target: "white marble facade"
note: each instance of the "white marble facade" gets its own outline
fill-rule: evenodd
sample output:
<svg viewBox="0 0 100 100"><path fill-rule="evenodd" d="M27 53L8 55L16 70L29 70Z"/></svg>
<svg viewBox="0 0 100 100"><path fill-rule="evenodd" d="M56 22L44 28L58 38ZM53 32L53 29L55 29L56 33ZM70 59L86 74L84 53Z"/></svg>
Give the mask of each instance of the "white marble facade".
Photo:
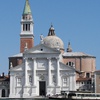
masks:
<svg viewBox="0 0 100 100"><path fill-rule="evenodd" d="M67 91L67 92L71 91L75 91L76 89L75 73L75 69L66 65L65 65L61 62L61 55L60 51L55 49L51 48L48 47L43 44L38 44L40 45L36 46L29 50L26 50L23 54L23 62L22 64L15 67L13 68L11 65L10 72L10 97L13 98L18 98L22 97L24 98L37 96L44 95L49 95L60 94L62 90L63 91Z"/></svg>

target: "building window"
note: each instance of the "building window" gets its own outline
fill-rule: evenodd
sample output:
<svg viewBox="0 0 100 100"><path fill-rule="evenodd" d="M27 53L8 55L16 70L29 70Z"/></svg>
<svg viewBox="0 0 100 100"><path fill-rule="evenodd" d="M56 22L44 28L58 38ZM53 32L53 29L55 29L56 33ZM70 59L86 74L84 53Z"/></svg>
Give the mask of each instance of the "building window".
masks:
<svg viewBox="0 0 100 100"><path fill-rule="evenodd" d="M91 85L91 80L90 83Z"/></svg>
<svg viewBox="0 0 100 100"><path fill-rule="evenodd" d="M66 65L73 67L75 64L72 62L67 62Z"/></svg>
<svg viewBox="0 0 100 100"><path fill-rule="evenodd" d="M87 84L89 84L89 81L87 81Z"/></svg>
<svg viewBox="0 0 100 100"><path fill-rule="evenodd" d="M23 18L24 19L25 19L24 15Z"/></svg>
<svg viewBox="0 0 100 100"><path fill-rule="evenodd" d="M30 31L30 24L23 24L23 31Z"/></svg>
<svg viewBox="0 0 100 100"><path fill-rule="evenodd" d="M2 97L5 97L5 89L3 89L2 92Z"/></svg>
<svg viewBox="0 0 100 100"><path fill-rule="evenodd" d="M62 81L63 85L63 87L67 86L68 81L67 83L67 77L63 77Z"/></svg>
<svg viewBox="0 0 100 100"><path fill-rule="evenodd" d="M21 78L18 78L18 82L21 82Z"/></svg>
<svg viewBox="0 0 100 100"><path fill-rule="evenodd" d="M40 50L43 51L43 49Z"/></svg>
<svg viewBox="0 0 100 100"><path fill-rule="evenodd" d="M86 73L86 78L90 78L90 73Z"/></svg>
<svg viewBox="0 0 100 100"><path fill-rule="evenodd" d="M21 86L21 78L19 76L17 79L17 86Z"/></svg>
<svg viewBox="0 0 100 100"><path fill-rule="evenodd" d="M26 24L28 25L28 31L30 31L30 24Z"/></svg>
<svg viewBox="0 0 100 100"><path fill-rule="evenodd" d="M25 24L23 24L23 31L26 31Z"/></svg>

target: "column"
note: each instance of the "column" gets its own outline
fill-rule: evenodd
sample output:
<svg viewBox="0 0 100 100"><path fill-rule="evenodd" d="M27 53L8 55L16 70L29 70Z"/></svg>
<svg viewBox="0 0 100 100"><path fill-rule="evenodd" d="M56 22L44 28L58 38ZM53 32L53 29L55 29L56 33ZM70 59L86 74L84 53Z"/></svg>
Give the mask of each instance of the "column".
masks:
<svg viewBox="0 0 100 100"><path fill-rule="evenodd" d="M59 63L59 58L57 58L57 86L60 86L60 74L59 71L60 73L59 66L60 68Z"/></svg>
<svg viewBox="0 0 100 100"><path fill-rule="evenodd" d="M48 86L51 86L51 58L48 58Z"/></svg>
<svg viewBox="0 0 100 100"><path fill-rule="evenodd" d="M6 88L5 90L5 97L9 96L8 95L8 92Z"/></svg>
<svg viewBox="0 0 100 100"><path fill-rule="evenodd" d="M2 95L1 90L3 89L0 89L0 98Z"/></svg>
<svg viewBox="0 0 100 100"><path fill-rule="evenodd" d="M52 90L51 83L52 80L50 79L52 78L51 73L51 58L47 58L48 62L48 70L47 68L48 75L47 84L48 82L47 90L47 94L51 94L52 93L51 90L52 92L51 88Z"/></svg>
<svg viewBox="0 0 100 100"><path fill-rule="evenodd" d="M33 58L33 80L32 78L33 82L33 86L36 86L36 60L37 59Z"/></svg>
<svg viewBox="0 0 100 100"><path fill-rule="evenodd" d="M33 23L31 23L30 26L30 31L33 32Z"/></svg>
<svg viewBox="0 0 100 100"><path fill-rule="evenodd" d="M24 68L25 75L24 80L25 84L24 82L23 94L23 98L27 98L29 94L28 91L28 86L27 88L28 84L28 71L27 73L28 69L28 58L24 58L25 64L25 70Z"/></svg>
<svg viewBox="0 0 100 100"><path fill-rule="evenodd" d="M33 65L32 72L33 70L32 74L33 72L32 77L32 88L31 95L32 97L36 96L37 89L36 78L36 66L37 68L36 63L36 58L32 58L33 60Z"/></svg>
<svg viewBox="0 0 100 100"><path fill-rule="evenodd" d="M21 22L21 33L23 30L23 24Z"/></svg>
<svg viewBox="0 0 100 100"><path fill-rule="evenodd" d="M94 90L95 88L94 92L97 93L97 80L96 82L97 78L96 73L94 73L94 79L95 77L94 85L95 83L94 87L95 85Z"/></svg>
<svg viewBox="0 0 100 100"><path fill-rule="evenodd" d="M14 74L12 77L12 84L13 84L12 88L12 92L15 96L15 92L14 81Z"/></svg>
<svg viewBox="0 0 100 100"><path fill-rule="evenodd" d="M70 75L68 75L68 85L69 83L68 87L68 91L70 91L70 84L71 86L70 81Z"/></svg>
<svg viewBox="0 0 100 100"><path fill-rule="evenodd" d="M25 86L26 86L29 84L27 83L28 81L27 77L28 79L27 74L28 61L27 60L29 59L25 58Z"/></svg>
<svg viewBox="0 0 100 100"><path fill-rule="evenodd" d="M74 85L75 87L74 88L75 90L73 91L76 91L76 73L74 71L73 78L75 79L73 79L75 83Z"/></svg>
<svg viewBox="0 0 100 100"><path fill-rule="evenodd" d="M13 90L14 86L13 88L13 75L10 74L10 96L8 97L12 98L14 96L13 93L14 93Z"/></svg>

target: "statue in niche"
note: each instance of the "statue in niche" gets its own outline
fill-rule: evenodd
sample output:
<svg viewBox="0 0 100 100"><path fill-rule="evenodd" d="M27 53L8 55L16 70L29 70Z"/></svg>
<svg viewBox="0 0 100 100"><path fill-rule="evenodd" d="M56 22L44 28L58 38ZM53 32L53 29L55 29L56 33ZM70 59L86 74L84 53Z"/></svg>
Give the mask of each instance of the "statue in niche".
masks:
<svg viewBox="0 0 100 100"><path fill-rule="evenodd" d="M32 83L32 76L30 74L29 78L29 82Z"/></svg>
<svg viewBox="0 0 100 100"><path fill-rule="evenodd" d="M54 84L55 82L56 84L56 76L54 74L52 78Z"/></svg>

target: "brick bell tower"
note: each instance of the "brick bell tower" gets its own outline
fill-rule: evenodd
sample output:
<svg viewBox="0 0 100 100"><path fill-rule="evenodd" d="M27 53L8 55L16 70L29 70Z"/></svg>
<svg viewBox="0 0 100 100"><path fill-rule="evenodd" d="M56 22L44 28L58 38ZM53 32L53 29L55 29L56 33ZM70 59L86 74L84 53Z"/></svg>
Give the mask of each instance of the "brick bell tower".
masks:
<svg viewBox="0 0 100 100"><path fill-rule="evenodd" d="M32 48L34 45L34 40L33 27L34 25L31 11L30 7L29 0L26 0L23 12L21 22L21 27L20 40L20 52L23 53L24 51L24 49L27 42L27 45L28 49Z"/></svg>

